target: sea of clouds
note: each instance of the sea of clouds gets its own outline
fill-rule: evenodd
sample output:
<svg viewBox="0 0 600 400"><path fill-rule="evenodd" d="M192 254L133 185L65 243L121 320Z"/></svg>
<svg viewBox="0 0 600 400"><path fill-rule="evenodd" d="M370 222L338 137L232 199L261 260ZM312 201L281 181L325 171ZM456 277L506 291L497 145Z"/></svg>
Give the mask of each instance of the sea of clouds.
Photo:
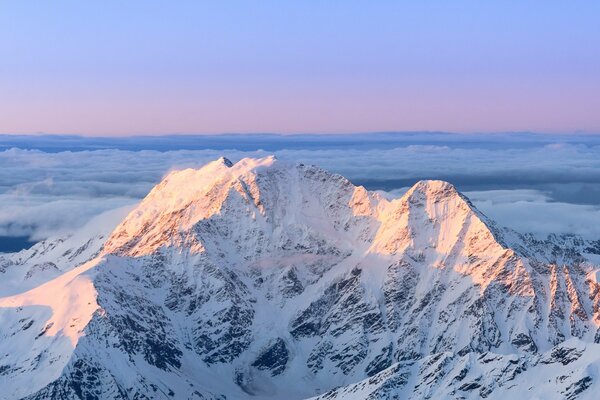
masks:
<svg viewBox="0 0 600 400"><path fill-rule="evenodd" d="M455 184L482 211L500 224L522 232L531 232L542 236L552 233L575 233L591 239L600 239L600 146L594 137L587 144L584 138L574 143L550 137L528 141L512 141L508 139L472 143L458 140L434 141L430 143L403 141L370 146L341 142L339 146L329 144L320 146L318 142L306 146L282 145L266 150L235 149L125 150L111 148L70 150L58 147L51 151L35 149L35 138L30 138L28 149L13 147L0 151L0 236L28 236L34 241L57 235L67 235L94 217L110 210L131 208L170 170L199 166L223 155L235 161L245 157L261 157L274 153L279 159L314 164L343 175L369 189L386 191L389 196L398 196L419 179L443 179Z"/></svg>

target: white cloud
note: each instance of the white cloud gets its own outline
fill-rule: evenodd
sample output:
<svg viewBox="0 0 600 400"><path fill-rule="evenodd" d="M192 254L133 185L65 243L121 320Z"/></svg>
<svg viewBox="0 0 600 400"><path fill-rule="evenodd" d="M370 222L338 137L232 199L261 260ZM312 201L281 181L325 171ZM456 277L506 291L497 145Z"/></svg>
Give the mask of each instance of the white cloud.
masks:
<svg viewBox="0 0 600 400"><path fill-rule="evenodd" d="M475 191L463 192L473 203L488 203L492 206L499 204L522 202L547 202L552 200L547 193L537 190L529 189L515 189L511 190L497 190Z"/></svg>
<svg viewBox="0 0 600 400"><path fill-rule="evenodd" d="M570 233L577 234L589 239L600 239L600 207L596 206L555 202L550 201L543 193L516 191L504 191L503 196L499 198L496 191L484 192L478 192L476 196L471 197L473 204L486 215L502 225L520 232L528 232L543 236L553 233Z"/></svg>
<svg viewBox="0 0 600 400"><path fill-rule="evenodd" d="M32 240L40 240L50 236L65 235L82 226L91 218L106 211L111 210L135 203L135 199L118 197L100 199L80 198L67 198L40 196L32 196L28 201L24 202L16 198L8 196L0 196L1 205L0 212L0 236L30 236Z"/></svg>
<svg viewBox="0 0 600 400"><path fill-rule="evenodd" d="M486 147L407 144L403 147L370 149L353 148L341 149L305 149L281 150L274 152L279 158L312 164L340 173L355 182L364 183L369 188L384 189L398 196L418 179L444 179L471 190L468 194L479 208L501 223L521 231L547 232L571 232L600 237L598 211L594 206L555 201L557 191L533 190L543 184L561 185L562 191L573 188L598 187L600 180L600 147L568 144L525 146L513 146L509 143L501 148ZM37 239L75 229L103 211L138 202L169 170L198 166L224 155L235 161L246 156L264 156L271 153L261 151L217 150L141 151L105 150L49 153L33 150L10 149L0 153L0 235L30 235ZM580 190L582 196L591 191Z"/></svg>

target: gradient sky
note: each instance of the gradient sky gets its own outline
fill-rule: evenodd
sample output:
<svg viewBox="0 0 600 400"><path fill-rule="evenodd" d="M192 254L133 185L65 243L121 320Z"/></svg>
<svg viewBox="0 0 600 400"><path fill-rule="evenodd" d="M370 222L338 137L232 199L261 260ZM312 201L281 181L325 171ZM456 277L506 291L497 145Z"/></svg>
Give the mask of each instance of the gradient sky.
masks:
<svg viewBox="0 0 600 400"><path fill-rule="evenodd" d="M435 130L466 132L495 131L583 132L600 133L600 1L376 1L214 1L14 1L0 2L0 133L67 133L93 135L247 132L333 132Z"/></svg>

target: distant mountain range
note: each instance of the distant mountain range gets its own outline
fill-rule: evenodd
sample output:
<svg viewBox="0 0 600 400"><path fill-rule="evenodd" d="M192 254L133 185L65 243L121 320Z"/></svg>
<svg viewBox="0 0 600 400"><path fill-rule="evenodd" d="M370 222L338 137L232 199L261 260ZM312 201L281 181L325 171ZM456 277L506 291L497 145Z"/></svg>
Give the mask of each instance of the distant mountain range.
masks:
<svg viewBox="0 0 600 400"><path fill-rule="evenodd" d="M271 157L231 162L223 157L200 168L172 172L118 225L95 221L67 238L45 240L30 249L0 257L0 399L417 399L596 398L600 376L600 243L571 235L551 236L543 240L496 226L447 181L420 181L399 199L390 200L318 167L281 161Z"/></svg>
<svg viewBox="0 0 600 400"><path fill-rule="evenodd" d="M21 135L0 133L0 150L14 148L41 150L45 152L104 150L113 149L134 151L145 150L169 151L178 150L227 150L236 149L242 151L266 150L271 152L284 149L338 149L342 148L381 149L411 145L445 145L468 148L473 147L494 148L508 143L509 147L533 147L556 143L582 144L591 146L600 144L600 135L579 133L551 134L520 132L464 134L448 132L416 131L418 132L375 132L344 134L317 134L234 133L207 135L182 134L160 135L140 135L127 137L111 136L88 136L52 134Z"/></svg>

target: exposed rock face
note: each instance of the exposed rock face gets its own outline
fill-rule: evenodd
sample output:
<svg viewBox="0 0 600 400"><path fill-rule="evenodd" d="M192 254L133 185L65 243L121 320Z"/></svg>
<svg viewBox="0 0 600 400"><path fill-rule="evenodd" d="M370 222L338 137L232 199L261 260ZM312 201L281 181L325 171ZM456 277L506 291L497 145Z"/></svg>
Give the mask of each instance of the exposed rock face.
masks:
<svg viewBox="0 0 600 400"><path fill-rule="evenodd" d="M290 164L269 157L232 163L222 158L200 169L171 172L109 235L100 234L56 255L22 255L0 259L0 275L11 276L10 285L1 283L0 326L0 379L0 399L123 399L168 398L183 399L304 398L341 399L525 397L562 398L592 397L600 358L600 289L593 261L598 245L570 236L539 239L498 228L447 182L420 181L401 198L390 201L316 167Z"/></svg>

